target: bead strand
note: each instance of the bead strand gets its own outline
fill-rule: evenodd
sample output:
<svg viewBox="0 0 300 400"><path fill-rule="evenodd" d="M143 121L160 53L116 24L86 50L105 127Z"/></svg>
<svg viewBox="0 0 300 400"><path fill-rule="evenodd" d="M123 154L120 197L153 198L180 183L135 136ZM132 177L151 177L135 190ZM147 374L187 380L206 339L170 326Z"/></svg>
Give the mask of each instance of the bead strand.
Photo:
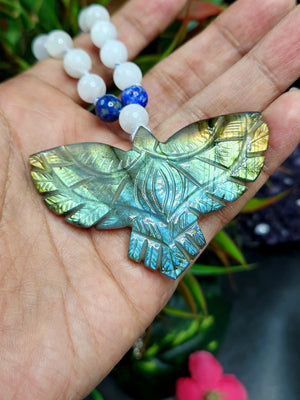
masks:
<svg viewBox="0 0 300 400"><path fill-rule="evenodd" d="M147 125L149 120L148 113L144 108L149 100L146 91L140 86L142 79L142 73L139 67L133 62L128 62L128 52L126 47L121 41L117 40L117 31L115 27L109 20L109 13L105 14L103 20L91 17L93 15L101 14L102 6L91 5L81 11L79 18L79 24L82 30L86 31L90 31L91 39L94 45L100 49L100 58L103 64L110 69L114 69L113 76L113 81L118 88L123 91L121 98L123 105L120 102L118 98L111 95L107 95L97 101L95 105L97 115L103 120L113 120L119 118L119 122L123 130L129 133L133 133L139 125Z"/></svg>
<svg viewBox="0 0 300 400"><path fill-rule="evenodd" d="M147 126L149 117L145 107L148 101L148 94L141 85L142 73L139 67L134 63L128 61L128 52L126 47L117 37L117 30L110 20L109 12L102 5L91 5L81 10L79 14L78 21L81 31L90 32L91 39L94 45L99 48L100 61L108 68L113 69L113 80L116 86L122 91L121 100L117 97L106 93L106 86L104 80L98 75L91 73L92 63L91 59L87 52L81 49L74 49L72 39L65 31L55 30L46 35L40 35L33 41L32 48L34 54L39 61L49 56L63 59L63 66L66 73L70 76L78 79L77 90L81 99L90 104L94 103L97 116L104 122L112 122L118 119L121 127L124 131L133 135L139 126Z"/></svg>

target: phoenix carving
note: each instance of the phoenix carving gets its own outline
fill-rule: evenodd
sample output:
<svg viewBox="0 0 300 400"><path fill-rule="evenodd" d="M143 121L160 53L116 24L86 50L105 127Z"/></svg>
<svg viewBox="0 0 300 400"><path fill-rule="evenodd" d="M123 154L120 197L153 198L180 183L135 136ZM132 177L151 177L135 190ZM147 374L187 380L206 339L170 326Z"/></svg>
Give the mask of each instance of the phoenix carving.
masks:
<svg viewBox="0 0 300 400"><path fill-rule="evenodd" d="M54 213L65 216L65 221L83 228L112 229L128 226L132 228L128 256L138 262L144 262L145 266L174 279L180 276L197 256L206 243L197 221L200 216L217 210L240 197L246 190L245 184L256 179L265 163L263 153L268 147L268 126L262 121L260 113L252 112L227 115L196 122L180 130L165 142L160 142L144 126L138 129L130 150L126 151L102 143L81 143L62 146L35 154L30 157L32 179L37 189L41 193L46 204Z"/></svg>

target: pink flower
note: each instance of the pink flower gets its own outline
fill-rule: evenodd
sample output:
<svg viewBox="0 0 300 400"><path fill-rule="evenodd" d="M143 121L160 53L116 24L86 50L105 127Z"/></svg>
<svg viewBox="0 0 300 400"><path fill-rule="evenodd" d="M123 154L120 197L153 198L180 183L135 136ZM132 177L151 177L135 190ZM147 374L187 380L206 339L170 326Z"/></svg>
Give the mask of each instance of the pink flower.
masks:
<svg viewBox="0 0 300 400"><path fill-rule="evenodd" d="M234 375L228 374L223 374L223 369L220 363L215 359L211 353L204 351L199 351L190 355L189 360L189 370L192 378L187 377L179 378L176 383L176 396L178 400L247 400L247 393L245 387L237 379Z"/></svg>

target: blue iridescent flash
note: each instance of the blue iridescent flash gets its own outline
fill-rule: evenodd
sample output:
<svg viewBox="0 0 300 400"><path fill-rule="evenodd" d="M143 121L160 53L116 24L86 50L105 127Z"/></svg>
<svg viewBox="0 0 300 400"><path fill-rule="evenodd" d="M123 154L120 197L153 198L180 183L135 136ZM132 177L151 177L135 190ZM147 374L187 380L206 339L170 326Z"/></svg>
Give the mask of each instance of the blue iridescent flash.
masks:
<svg viewBox="0 0 300 400"><path fill-rule="evenodd" d="M107 94L102 97L96 102L95 107L96 114L102 121L107 122L113 122L117 120L118 120L120 112L123 106L121 101L115 96L110 94Z"/></svg>
<svg viewBox="0 0 300 400"><path fill-rule="evenodd" d="M138 85L134 85L127 88L122 92L121 97L122 103L125 105L134 104L138 104L144 107L146 107L146 106L148 102L148 96L146 91L142 86Z"/></svg>

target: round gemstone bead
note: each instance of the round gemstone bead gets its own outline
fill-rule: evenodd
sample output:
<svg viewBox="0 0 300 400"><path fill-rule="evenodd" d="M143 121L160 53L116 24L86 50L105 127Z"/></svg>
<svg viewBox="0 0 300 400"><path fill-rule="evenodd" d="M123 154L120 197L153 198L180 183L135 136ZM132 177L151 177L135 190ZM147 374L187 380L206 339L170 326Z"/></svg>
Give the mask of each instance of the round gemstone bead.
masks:
<svg viewBox="0 0 300 400"><path fill-rule="evenodd" d="M122 92L121 96L121 100L122 102L125 106L131 104L138 104L142 106L142 107L146 107L146 106L148 102L148 96L146 91L142 86L138 85L134 85L127 88Z"/></svg>
<svg viewBox="0 0 300 400"><path fill-rule="evenodd" d="M139 126L147 126L147 125L149 121L149 117L147 112L145 108L140 105L136 104L131 104L126 106L122 109L120 113L119 120L120 125L124 131L128 133L133 134Z"/></svg>
<svg viewBox="0 0 300 400"><path fill-rule="evenodd" d="M80 28L83 32L88 32L87 19L86 20L87 11L88 7L82 8L78 15L78 24Z"/></svg>
<svg viewBox="0 0 300 400"><path fill-rule="evenodd" d="M92 30L91 29L95 22L100 20L103 21L108 21L110 20L110 16L107 10L104 6L96 4L91 4L93 5L88 6L86 10L86 12L84 16L84 23L88 30Z"/></svg>
<svg viewBox="0 0 300 400"><path fill-rule="evenodd" d="M120 112L122 108L123 107L121 102L117 97L113 95L108 94L98 99L98 100L95 105L95 108L96 114L102 121L107 122L112 122L118 120Z"/></svg>
<svg viewBox="0 0 300 400"><path fill-rule="evenodd" d="M91 39L95 46L101 48L107 40L117 39L117 31L115 27L111 22L107 21L96 21L92 27L91 30Z"/></svg>
<svg viewBox="0 0 300 400"><path fill-rule="evenodd" d="M69 49L73 48L73 43L72 39L69 34L61 30L55 30L51 32L50 32L46 41L45 44L46 49L50 56L56 58L63 58L65 51Z"/></svg>
<svg viewBox="0 0 300 400"><path fill-rule="evenodd" d="M131 62L124 62L126 63L122 63L116 67L113 76L114 82L119 89L123 90L133 85L138 85L141 83L142 79L142 73L140 68L135 63Z"/></svg>
<svg viewBox="0 0 300 400"><path fill-rule="evenodd" d="M77 86L78 93L81 99L88 103L93 103L95 99L95 98L99 98L105 95L106 91L106 85L103 79L99 76L95 74L86 73L79 80Z"/></svg>
<svg viewBox="0 0 300 400"><path fill-rule="evenodd" d="M104 44L100 51L100 57L103 64L109 68L115 68L116 64L122 63L128 60L128 54L126 46L120 41L116 40L107 40Z"/></svg>
<svg viewBox="0 0 300 400"><path fill-rule="evenodd" d="M68 75L74 78L79 78L85 73L90 71L92 66L92 62L90 57L87 52L81 49L74 49L70 50L66 53L63 61L63 65L65 70Z"/></svg>
<svg viewBox="0 0 300 400"><path fill-rule="evenodd" d="M48 52L45 46L46 40L48 39L48 35L46 34L43 34L39 35L33 40L32 45L32 51L37 60L41 61L49 56Z"/></svg>

